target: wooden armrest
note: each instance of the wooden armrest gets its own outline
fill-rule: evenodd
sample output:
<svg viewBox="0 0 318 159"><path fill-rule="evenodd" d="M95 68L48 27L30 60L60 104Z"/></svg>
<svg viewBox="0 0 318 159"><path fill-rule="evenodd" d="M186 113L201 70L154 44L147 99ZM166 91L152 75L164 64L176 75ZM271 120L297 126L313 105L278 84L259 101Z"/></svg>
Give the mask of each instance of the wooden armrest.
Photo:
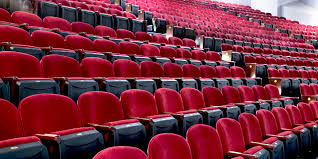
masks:
<svg viewBox="0 0 318 159"><path fill-rule="evenodd" d="M12 77L4 77L1 79L5 82L9 82L18 80L18 77L14 76Z"/></svg>
<svg viewBox="0 0 318 159"><path fill-rule="evenodd" d="M249 154L247 154L239 152L232 151L228 151L226 154L231 156L235 156L235 157L239 156L250 159L257 159L257 157L253 155Z"/></svg>
<svg viewBox="0 0 318 159"><path fill-rule="evenodd" d="M66 81L67 79L67 77L53 77L54 80L62 81Z"/></svg>
<svg viewBox="0 0 318 159"><path fill-rule="evenodd" d="M17 25L20 27L25 27L29 25L30 24L24 23Z"/></svg>
<svg viewBox="0 0 318 159"><path fill-rule="evenodd" d="M185 115L181 114L174 113L168 112L163 112L163 114L171 114L173 116L179 117L183 117Z"/></svg>
<svg viewBox="0 0 318 159"><path fill-rule="evenodd" d="M51 30L51 31L56 32L60 32L60 29L58 28L54 28L52 29Z"/></svg>
<svg viewBox="0 0 318 159"><path fill-rule="evenodd" d="M130 41L130 38L124 38L124 41Z"/></svg>
<svg viewBox="0 0 318 159"><path fill-rule="evenodd" d="M34 135L42 140L49 140L58 141L60 136L55 134L36 134Z"/></svg>
<svg viewBox="0 0 318 159"><path fill-rule="evenodd" d="M110 36L103 36L103 38L109 40L110 38Z"/></svg>
<svg viewBox="0 0 318 159"><path fill-rule="evenodd" d="M147 118L133 117L128 117L131 119L136 119L140 121L146 122L150 122L153 120L149 118Z"/></svg>
<svg viewBox="0 0 318 159"><path fill-rule="evenodd" d="M276 137L281 140L286 140L289 138L285 136L276 135L270 134L268 134L264 136L269 137Z"/></svg>
<svg viewBox="0 0 318 159"><path fill-rule="evenodd" d="M268 144L257 142L250 142L249 145L256 146L261 146L268 149L274 149L277 147L274 145Z"/></svg>
<svg viewBox="0 0 318 159"><path fill-rule="evenodd" d="M108 131L112 129L112 126L102 125L91 123L87 123L86 126L94 127L96 129L103 130L107 130Z"/></svg>
<svg viewBox="0 0 318 159"><path fill-rule="evenodd" d="M79 35L84 36L86 36L87 33L85 32L79 32Z"/></svg>
<svg viewBox="0 0 318 159"><path fill-rule="evenodd" d="M74 49L75 52L83 53L84 51L84 49Z"/></svg>
<svg viewBox="0 0 318 159"><path fill-rule="evenodd" d="M105 80L105 77L93 77L93 79L98 81Z"/></svg>
<svg viewBox="0 0 318 159"><path fill-rule="evenodd" d="M0 42L0 45L3 46L11 45L11 42Z"/></svg>
<svg viewBox="0 0 318 159"><path fill-rule="evenodd" d="M302 124L294 124L294 126L305 126Z"/></svg>
<svg viewBox="0 0 318 159"><path fill-rule="evenodd" d="M42 50L52 50L52 46L47 46L49 47L38 47Z"/></svg>
<svg viewBox="0 0 318 159"><path fill-rule="evenodd" d="M282 131L292 131L294 133L301 133L301 131L299 130L295 130L291 129L281 128Z"/></svg>

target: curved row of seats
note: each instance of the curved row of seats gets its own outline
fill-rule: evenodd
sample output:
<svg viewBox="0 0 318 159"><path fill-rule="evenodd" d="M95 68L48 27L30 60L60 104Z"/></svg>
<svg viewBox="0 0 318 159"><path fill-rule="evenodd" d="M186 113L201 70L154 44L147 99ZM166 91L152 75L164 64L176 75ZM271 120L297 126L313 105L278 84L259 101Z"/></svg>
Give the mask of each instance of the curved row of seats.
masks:
<svg viewBox="0 0 318 159"><path fill-rule="evenodd" d="M102 138L96 130L86 127L78 128L84 126L92 126L101 131L104 136L107 145L132 145L144 148L146 142L153 136L160 133L171 132L185 135L188 128L194 124L203 123L210 125L214 125L222 117L223 111L225 117L232 117L228 114L237 114L236 120L241 111L235 108L238 106L242 108L248 105L255 104L258 102L250 102L253 94L252 88L242 86L237 90L231 86L226 86L221 89L224 95L224 103L221 102L222 94L219 90L213 87L205 87L202 93L196 89L190 88L183 88L180 94L174 90L163 88L156 90L155 95L143 90L134 89L125 91L121 96L120 100L114 95L110 93L94 91L82 94L79 98L77 108L75 102L69 98L61 95L49 94L40 94L27 97L20 102L18 112L15 106L4 100L2 100L1 112L7 113L1 117L7 118L3 124L9 125L10 131L3 131L2 139L10 139L4 146L12 146L17 143L12 138L23 136L34 135L45 141L60 140L66 143L62 142L56 148L62 148L63 151L58 152L50 149L49 154L53 155L57 153L61 153L67 156L78 156L88 152L81 149L79 143L74 143L74 139L78 140L83 137L91 138L92 142L99 141L91 146L96 148L92 152L85 155L85 157L103 148L104 142L100 139ZM78 151L68 154L68 151L64 151L64 144L74 144L79 146ZM19 122L19 116L20 114L23 128L23 134ZM30 140L22 140L18 144L30 143ZM275 98L266 102L273 101L285 100L288 98L282 99ZM34 137L29 137L32 138L31 143L40 141ZM268 86L268 90L273 91L276 86ZM248 101L244 103L238 97ZM43 156L45 153L45 149L41 149ZM79 140L82 142L90 142L86 140ZM278 109L275 105L272 110ZM47 147L50 143L44 142ZM10 110L10 114L4 110ZM73 120L65 119L71 117ZM37 118L41 118L41 120L34 120ZM145 124L145 127L138 122ZM111 128L116 128L116 132ZM69 149L66 145L65 149Z"/></svg>
<svg viewBox="0 0 318 159"><path fill-rule="evenodd" d="M317 134L310 132L310 130L315 132L317 123L315 119L313 111L317 111L316 101L310 104L300 103L296 106L292 105L288 105L286 109L280 108L274 108L272 112L265 110L258 110L257 116L246 113L242 113L239 118L239 122L228 118L223 118L218 121L215 129L209 126L200 124L190 127L187 133L187 140L173 134L160 134L151 139L148 148L148 152L149 158L168 158L172 156L176 158L198 159L207 157L211 158L229 156L238 156L250 158L254 157L257 158L292 158L296 156L298 152L305 151L309 146L317 144ZM146 155L136 148L126 147L113 147L104 150L97 154L94 159L107 159L111 157L116 159L120 159L124 158L128 155L143 159ZM246 145L253 148L246 151ZM296 135L301 134L302 138ZM240 152L235 155L234 152ZM312 157L307 154L307 157ZM180 151L184 153L177 153Z"/></svg>

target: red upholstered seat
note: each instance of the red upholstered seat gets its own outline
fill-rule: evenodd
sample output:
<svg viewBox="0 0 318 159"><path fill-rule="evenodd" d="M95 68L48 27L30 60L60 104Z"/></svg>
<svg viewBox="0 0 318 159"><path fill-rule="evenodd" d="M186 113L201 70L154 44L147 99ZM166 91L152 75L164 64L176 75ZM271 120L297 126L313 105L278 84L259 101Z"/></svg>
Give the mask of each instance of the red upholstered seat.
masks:
<svg viewBox="0 0 318 159"><path fill-rule="evenodd" d="M92 41L89 39L85 37L77 35L68 35L65 37L65 41L67 48L72 50L81 49L89 51L93 51L94 50L94 46Z"/></svg>
<svg viewBox="0 0 318 159"><path fill-rule="evenodd" d="M56 33L42 30L37 30L33 32L32 33L32 38L34 46L41 47L48 47L50 46L54 48L65 48L66 46L64 40L64 38L60 35Z"/></svg>
<svg viewBox="0 0 318 159"><path fill-rule="evenodd" d="M69 57L58 55L47 55L42 59L41 63L45 77L82 77L80 65L76 60Z"/></svg>
<svg viewBox="0 0 318 159"><path fill-rule="evenodd" d="M102 39L98 39L94 40L93 44L95 48L95 51L102 52L120 53L120 49L118 45L114 42L110 40Z"/></svg>
<svg viewBox="0 0 318 159"><path fill-rule="evenodd" d="M11 18L12 16L12 21L17 24L23 24L25 23L29 25L30 26L43 27L43 22L41 18L34 14L22 11L16 11L12 13Z"/></svg>
<svg viewBox="0 0 318 159"><path fill-rule="evenodd" d="M114 72L113 65L107 60L95 57L86 57L88 58L84 58L81 62L81 69L84 77L113 77L115 73Z"/></svg>
<svg viewBox="0 0 318 159"><path fill-rule="evenodd" d="M109 27L104 26L100 25L99 25L95 27L95 31L96 35L103 36L108 36L112 38L116 38L117 36L117 34L115 30Z"/></svg>
<svg viewBox="0 0 318 159"><path fill-rule="evenodd" d="M126 41L122 41L119 43L120 53L123 54L131 54L140 55L141 53L139 45L136 44L131 42Z"/></svg>
<svg viewBox="0 0 318 159"><path fill-rule="evenodd" d="M143 77L164 77L164 71L161 65L155 62L149 61L142 61L140 65L141 71Z"/></svg>
<svg viewBox="0 0 318 159"><path fill-rule="evenodd" d="M128 30L122 29L117 29L116 34L117 32L117 37L122 39L126 38L135 39L135 37L134 33Z"/></svg>
<svg viewBox="0 0 318 159"><path fill-rule="evenodd" d="M184 77L188 77L197 78L201 77L201 73L200 68L199 68L196 66L192 64L184 64L182 67L183 73L184 71Z"/></svg>
<svg viewBox="0 0 318 159"><path fill-rule="evenodd" d="M145 153L141 150L137 148L133 147L123 146L117 146L115 147L111 147L101 151L99 153L95 155L93 159L115 159L113 158L120 159L125 159L129 158L140 159L147 159L147 157Z"/></svg>
<svg viewBox="0 0 318 159"><path fill-rule="evenodd" d="M177 48L177 57L179 58L183 58L187 59L192 57L192 53L188 50L183 48Z"/></svg>
<svg viewBox="0 0 318 159"><path fill-rule="evenodd" d="M177 64L173 63L165 63L163 66L166 78L167 77L183 77L183 71L181 67Z"/></svg>
<svg viewBox="0 0 318 159"><path fill-rule="evenodd" d="M176 45L176 46L179 45L179 46L183 45L183 42L180 38L176 37L169 37L168 42L169 40L169 44Z"/></svg>
<svg viewBox="0 0 318 159"><path fill-rule="evenodd" d="M119 59L114 62L114 67L115 75L118 77L140 77L141 75L141 73L140 68L138 64L130 60L124 59Z"/></svg>
<svg viewBox="0 0 318 159"><path fill-rule="evenodd" d="M161 46L160 49L160 53L162 57L177 57L177 53L175 49L167 46Z"/></svg>
<svg viewBox="0 0 318 159"><path fill-rule="evenodd" d="M182 41L183 41L183 45L189 47L196 47L197 46L195 41L191 39L187 38L183 38Z"/></svg>
<svg viewBox="0 0 318 159"><path fill-rule="evenodd" d="M168 42L167 38L162 35L158 34L154 34L153 37L153 42L158 43L163 43L168 44Z"/></svg>
<svg viewBox="0 0 318 159"><path fill-rule="evenodd" d="M165 133L166 134L161 134L154 137L150 140L148 148L148 158L150 159L154 159L173 158L192 159L192 156L190 148L188 144L185 139L181 136L175 134Z"/></svg>
<svg viewBox="0 0 318 159"><path fill-rule="evenodd" d="M229 154L229 151L242 152L240 153L250 154L252 155L258 152L264 148L260 146L255 146L248 149L245 148L245 143L242 129L238 121L228 118L222 118L217 122L217 126L216 126L218 134L219 134L221 142L222 142L224 154Z"/></svg>
<svg viewBox="0 0 318 159"><path fill-rule="evenodd" d="M43 19L44 25L44 27L53 29L56 28L60 29L62 31L66 31L70 32L72 31L72 27L70 23L66 20L61 18L48 16Z"/></svg>
<svg viewBox="0 0 318 159"><path fill-rule="evenodd" d="M84 32L88 34L95 34L95 30L94 27L87 23L79 22L74 22L70 25L72 26L72 31L78 33Z"/></svg>
<svg viewBox="0 0 318 159"><path fill-rule="evenodd" d="M147 44L142 44L140 47L141 50L141 54L145 56L151 57L156 56L161 56L160 53L160 49L153 45Z"/></svg>
<svg viewBox="0 0 318 159"><path fill-rule="evenodd" d="M210 158L212 158L223 159L224 157L222 145L219 135L216 130L212 127L205 125L198 124L198 125L193 126L188 130L187 135L187 140L191 149L193 159ZM201 136L205 136L204 138Z"/></svg>
<svg viewBox="0 0 318 159"><path fill-rule="evenodd" d="M62 136L74 134L79 134L70 138L77 140L77 143L73 143L73 147L64 147L63 144L69 139L60 138L63 142L59 142L57 147L53 147L49 153L56 153L55 148L61 148L65 150L61 155L75 156L78 155L84 155L88 157L91 156L98 151L103 148L104 143L103 143L101 135L92 127L83 127L80 115L77 106L73 100L65 96L53 94L40 94L36 95L30 96L21 101L19 107L19 112L21 116L24 135L28 136L36 134L55 134L59 136ZM71 155L69 152L72 149L77 148L81 148L82 145L90 145L88 151L84 152L73 150ZM90 138L90 140L83 140L80 138ZM41 121L36 119L41 118ZM86 153L91 153L90 155Z"/></svg>
<svg viewBox="0 0 318 159"><path fill-rule="evenodd" d="M143 41L147 41L152 42L153 41L153 37L149 34L145 32L136 32L135 34L136 40Z"/></svg>

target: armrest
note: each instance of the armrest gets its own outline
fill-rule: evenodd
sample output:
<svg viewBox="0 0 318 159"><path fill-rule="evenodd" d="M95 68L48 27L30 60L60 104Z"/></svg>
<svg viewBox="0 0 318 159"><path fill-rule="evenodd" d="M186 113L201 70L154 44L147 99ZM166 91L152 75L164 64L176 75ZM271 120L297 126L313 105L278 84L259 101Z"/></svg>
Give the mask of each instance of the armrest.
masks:
<svg viewBox="0 0 318 159"><path fill-rule="evenodd" d="M110 36L103 36L104 39L109 40L110 38Z"/></svg>
<svg viewBox="0 0 318 159"><path fill-rule="evenodd" d="M163 112L163 114L171 114L172 116L179 117L183 117L185 115L181 114L174 113L168 112Z"/></svg>
<svg viewBox="0 0 318 159"><path fill-rule="evenodd" d="M228 151L226 154L231 156L235 156L235 157L239 156L250 159L257 159L257 157L253 155L249 154L247 154L239 152L232 151Z"/></svg>
<svg viewBox="0 0 318 159"><path fill-rule="evenodd" d="M105 80L105 77L92 77L93 79L97 81L101 81Z"/></svg>
<svg viewBox="0 0 318 159"><path fill-rule="evenodd" d="M52 47L50 46L46 47L38 47L42 50L52 50Z"/></svg>
<svg viewBox="0 0 318 159"><path fill-rule="evenodd" d="M131 119L136 119L143 122L150 122L153 120L149 118L147 118L133 117L128 117Z"/></svg>
<svg viewBox="0 0 318 159"><path fill-rule="evenodd" d="M62 81L66 81L67 79L67 77L53 77L54 80Z"/></svg>
<svg viewBox="0 0 318 159"><path fill-rule="evenodd" d="M303 121L306 123L315 123L315 121Z"/></svg>
<svg viewBox="0 0 318 159"><path fill-rule="evenodd" d="M124 38L124 41L130 41L130 38Z"/></svg>
<svg viewBox="0 0 318 159"><path fill-rule="evenodd" d="M277 147L274 145L268 144L257 142L250 142L249 145L256 146L261 146L268 149L274 149Z"/></svg>
<svg viewBox="0 0 318 159"><path fill-rule="evenodd" d="M24 23L20 24L19 23L19 27L25 27L29 25L30 24Z"/></svg>
<svg viewBox="0 0 318 159"><path fill-rule="evenodd" d="M3 77L2 79L6 84L6 82L10 82L18 80L18 77L14 76L12 77Z"/></svg>
<svg viewBox="0 0 318 159"><path fill-rule="evenodd" d="M60 32L60 29L58 28L54 28L52 29L51 30L51 31L56 32Z"/></svg>
<svg viewBox="0 0 318 159"><path fill-rule="evenodd" d="M109 131L110 130L113 128L111 126L103 125L96 124L92 123L87 123L86 126L93 127L96 129Z"/></svg>
<svg viewBox="0 0 318 159"><path fill-rule="evenodd" d="M239 103L228 103L231 104L238 106L245 106L247 104Z"/></svg>
<svg viewBox="0 0 318 159"><path fill-rule="evenodd" d="M79 35L86 37L86 34L88 33L84 32L79 32Z"/></svg>
<svg viewBox="0 0 318 159"><path fill-rule="evenodd" d="M267 137L276 137L281 140L286 140L289 138L285 136L275 135L271 134L267 134L267 135L264 136Z"/></svg>
<svg viewBox="0 0 318 159"><path fill-rule="evenodd" d="M82 49L74 49L75 52L83 53L85 51Z"/></svg>
<svg viewBox="0 0 318 159"><path fill-rule="evenodd" d="M299 130L295 130L291 129L281 128L282 131L292 131L294 133L301 133L301 131Z"/></svg>
<svg viewBox="0 0 318 159"><path fill-rule="evenodd" d="M11 45L11 42L0 42L1 47L2 46L6 46Z"/></svg>
<svg viewBox="0 0 318 159"><path fill-rule="evenodd" d="M34 135L42 140L49 140L58 141L60 136L55 134L36 134Z"/></svg>
<svg viewBox="0 0 318 159"><path fill-rule="evenodd" d="M209 105L209 107L216 107L220 109L226 109L228 107L220 106Z"/></svg>
<svg viewBox="0 0 318 159"><path fill-rule="evenodd" d="M284 97L292 99L299 100L299 97L292 97L282 96L282 98L286 98Z"/></svg>
<svg viewBox="0 0 318 159"><path fill-rule="evenodd" d="M294 124L294 126L305 126L302 124Z"/></svg>

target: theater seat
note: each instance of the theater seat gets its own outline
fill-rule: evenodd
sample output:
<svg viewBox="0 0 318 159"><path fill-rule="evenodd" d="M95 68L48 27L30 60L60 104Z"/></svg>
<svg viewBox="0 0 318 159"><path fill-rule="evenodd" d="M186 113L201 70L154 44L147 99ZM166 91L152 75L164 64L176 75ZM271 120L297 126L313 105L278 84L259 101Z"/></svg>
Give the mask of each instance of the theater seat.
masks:
<svg viewBox="0 0 318 159"><path fill-rule="evenodd" d="M289 106L288 108L286 105L286 111L284 108L278 107L272 109L272 112L275 117L277 124L279 129L283 131L291 131L298 136L299 146L301 152L307 152L311 144L311 137L310 132L305 126L301 125L299 126L293 125L291 118L288 113L287 110L290 110L290 112L295 111ZM293 113L294 116L297 113Z"/></svg>
<svg viewBox="0 0 318 159"><path fill-rule="evenodd" d="M97 82L91 78L86 78L82 76L80 65L75 59L68 57L60 55L47 55L41 60L41 64L43 69L44 75L44 77L48 77L53 78L59 83L61 90L61 91L64 95L68 96L74 100L76 102L78 98L82 93L90 91L98 91L99 87Z"/></svg>
<svg viewBox="0 0 318 159"><path fill-rule="evenodd" d="M193 159L210 158L220 158L220 159L224 158L223 149L221 141L219 136L216 130L210 126L205 125L201 124L198 124L191 127L190 127L187 133L187 141L191 149ZM236 157L232 159L243 159L243 157ZM206 136L203 139L202 136Z"/></svg>
<svg viewBox="0 0 318 159"><path fill-rule="evenodd" d="M270 84L266 84L268 85L265 85L265 89L268 93L269 97L272 99L277 99L281 101L281 103L282 101L284 106L288 105L292 105L298 103L298 97L282 97L280 96L278 88L275 86Z"/></svg>
<svg viewBox="0 0 318 159"><path fill-rule="evenodd" d="M158 107L159 114L160 113L168 113L175 117L178 121L179 125L179 134L185 136L187 131L192 125L197 124L203 123L203 119L202 115L195 110L186 110L184 107L181 95L177 92L177 91L166 88L160 88L155 91L155 96Z"/></svg>
<svg viewBox="0 0 318 159"><path fill-rule="evenodd" d="M245 142L248 145L252 146L252 145L256 146L257 145L262 146L264 143L263 147L269 151L272 159L281 159L285 158L284 143L276 137L271 137L267 139L263 140L263 136L260 124L256 116L248 113L242 113L239 118L239 122L243 131Z"/></svg>
<svg viewBox="0 0 318 159"><path fill-rule="evenodd" d="M224 99L226 103L233 104L239 106L241 110L241 112L245 112L253 114L256 114L256 110L257 110L256 106L251 102L245 102L240 98L240 94L238 90L235 88L231 86L225 86L223 87L222 88L222 92L224 96Z"/></svg>
<svg viewBox="0 0 318 159"><path fill-rule="evenodd" d="M115 147L111 147L101 151L95 155L93 159L125 159L129 158L140 159L147 159L147 157L145 153L141 150L137 148L133 147L125 146L117 146Z"/></svg>
<svg viewBox="0 0 318 159"><path fill-rule="evenodd" d="M58 94L60 93L60 89L57 83L51 78L43 78L42 69L39 61L34 57L30 55L22 53L10 51L4 51L0 53L0 67L3 69L0 69L0 77L4 79L4 81L9 87L3 84L2 85L1 89L3 97L9 97L11 96L11 100L14 104L18 105L21 100L26 97L34 94L47 93L53 93ZM8 94L11 92L11 95Z"/></svg>
<svg viewBox="0 0 318 159"><path fill-rule="evenodd" d="M133 118L137 119L142 123L145 125L147 132L148 137L148 141L154 136L161 133L178 133L178 123L177 121L172 115L168 114L159 114L155 98L152 94L146 91L142 90L134 89L124 91L121 95L120 101L124 111L125 116L126 120L128 118Z"/></svg>
<svg viewBox="0 0 318 159"><path fill-rule="evenodd" d="M223 150L225 155L229 155L233 154L232 151L237 152L238 152L236 156L240 156L244 157L244 155L253 156L257 156L257 158L263 158L270 159L270 155L268 151L266 150L261 146L254 146L246 150L245 143L242 129L238 121L228 118L221 118L217 123L216 129L220 137L221 143L222 141Z"/></svg>
<svg viewBox="0 0 318 159"><path fill-rule="evenodd" d="M223 112L217 107L206 107L206 106L203 95L202 94L199 90L192 88L182 88L180 92L184 105L185 110L190 110L194 109L199 110L198 112L202 115L203 119L203 123L210 125L215 127L217 120L218 120L223 117Z"/></svg>
<svg viewBox="0 0 318 159"><path fill-rule="evenodd" d="M241 100L242 101L247 102L251 102L256 105L257 109L264 109L271 110L270 104L265 101L260 101L256 100L255 95L253 89L247 86L243 86L243 85L238 87L238 91L240 92Z"/></svg>
<svg viewBox="0 0 318 159"><path fill-rule="evenodd" d="M84 77L93 78L97 81L101 90L111 93L117 96L118 97L120 97L121 93L125 91L126 90L131 89L131 85L130 84L126 78L115 77L115 74L113 66L108 60L98 58L94 57L88 57L83 59L81 63L81 67L82 73Z"/></svg>
<svg viewBox="0 0 318 159"><path fill-rule="evenodd" d="M26 31L20 28L6 25L0 25L0 33L1 31L0 38L0 42L2 42L0 46L0 50L3 51L14 51L26 53L34 56L40 60L44 55L44 53L41 48L33 46L33 42L29 33Z"/></svg>
<svg viewBox="0 0 318 159"><path fill-rule="evenodd" d="M291 158L298 154L299 152L299 148L297 135L296 135L291 131L286 131L280 132L279 128L277 124L276 119L272 112L268 111L269 110L262 109L257 112L257 117L261 126L262 132L264 137L267 138L276 137L280 140L284 142L284 146L286 157L287 158Z"/></svg>
<svg viewBox="0 0 318 159"><path fill-rule="evenodd" d="M87 92L81 95L78 100L78 105L83 124L87 126L93 126L103 134L106 147L114 146L133 146L138 147L144 150L146 149L146 129L138 120L134 119L125 119L123 109L118 98L114 95L108 92L90 91L92 92Z"/></svg>
<svg viewBox="0 0 318 159"><path fill-rule="evenodd" d="M190 148L188 144L184 138L180 136L175 134L165 133L166 134L162 134L158 135L151 139L151 140L148 147L148 158L150 159L154 159L173 158L192 159L192 156Z"/></svg>
<svg viewBox="0 0 318 159"><path fill-rule="evenodd" d="M5 128L5 131L0 131L0 158L32 158L47 159L49 158L47 149L41 142L39 138L32 136L23 137L23 133L20 116L16 107L12 104L6 100L0 99L0 116L1 118L0 123L1 127Z"/></svg>
<svg viewBox="0 0 318 159"><path fill-rule="evenodd" d="M119 59L114 62L114 67L115 75L118 77L126 77L131 83L133 89L140 89L145 90L151 93L154 93L157 88L156 84L153 79L141 77L141 71L139 66L137 63L130 60L123 59Z"/></svg>
<svg viewBox="0 0 318 159"><path fill-rule="evenodd" d="M78 109L74 101L71 99L65 96L53 94L40 94L36 95L30 96L21 101L18 109L20 114L24 133L25 136L34 135L40 138L42 142L45 142L50 151L49 152L50 158L58 156L61 158L87 158L92 157L99 151L105 147L102 135L92 127L83 127ZM36 120L37 118L41 118L41 120Z"/></svg>
<svg viewBox="0 0 318 159"><path fill-rule="evenodd" d="M263 101L265 101L271 104L271 108L276 107L283 107L282 104L282 102L277 99L271 99L264 87L263 87L259 85L255 85L252 87L256 100Z"/></svg>

